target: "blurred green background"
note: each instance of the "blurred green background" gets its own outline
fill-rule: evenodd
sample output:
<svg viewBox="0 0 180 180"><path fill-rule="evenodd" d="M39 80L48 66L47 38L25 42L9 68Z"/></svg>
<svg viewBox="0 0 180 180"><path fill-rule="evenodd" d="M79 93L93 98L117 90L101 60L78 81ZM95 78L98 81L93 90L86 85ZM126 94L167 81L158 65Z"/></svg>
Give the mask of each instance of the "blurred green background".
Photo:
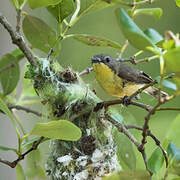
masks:
<svg viewBox="0 0 180 180"><path fill-rule="evenodd" d="M107 38L123 44L125 40L116 21L114 11L117 6L111 7L92 13L88 14L83 17L70 29L69 33L82 33L94 35ZM62 42L62 45L60 55L58 58L59 63L64 67L71 66L76 71L81 71L86 68L91 66L91 57L97 54L102 53L110 54L114 57L118 56L118 50L110 48L91 47L83 44L72 39L67 39ZM147 5L143 7L159 7L163 9L163 14L161 18L157 20L150 16L137 16L134 21L144 30L147 28L155 28L162 36L166 30L170 30L175 33L179 33L180 25L179 19L180 15L180 9L175 4L175 0L157 0L151 5ZM152 118L150 122L150 128L155 135L163 142L167 131L173 119L177 116L178 112L174 111L162 111L156 113ZM13 128L9 121L5 116L0 114L2 122L0 128L0 145L5 145L13 147L16 146L17 142L16 136ZM120 106L118 106L126 122L132 124L142 125L144 121L145 111L136 107L129 106L128 108ZM96 81L93 72L83 77L84 81L89 85L91 89L96 89L97 95L103 100L107 100L114 99L103 91ZM10 38L7 32L0 25L0 56L13 50L15 46L11 44ZM15 27L16 13L9 1L5 0L0 0L0 12L2 12ZM142 63L137 65L137 68L141 69L154 78L156 78L159 74L159 63L157 59L147 63ZM26 10L30 13L42 19L53 28L57 29L57 24L50 14L43 8L32 11L26 6ZM15 179L15 170L1 164L0 165L0 179L4 180ZM20 113L24 125L28 132L34 123L36 122L31 119L37 119L32 115L27 115L24 113ZM141 97L140 102L152 105L156 102L151 96L142 94ZM138 51L131 46L128 47L122 57L129 57ZM178 97L174 100L166 104L165 106L178 107L180 106L180 97ZM155 146L153 142L148 138L147 151L149 157ZM0 152L0 157L12 160L16 157L8 153ZM137 151L138 156L137 167L139 169L145 168L140 155ZM151 55L147 53L137 57L142 58ZM165 88L164 90L171 94L173 91ZM43 160L48 156L48 152L46 152ZM45 55L39 52L38 53L45 57Z"/></svg>

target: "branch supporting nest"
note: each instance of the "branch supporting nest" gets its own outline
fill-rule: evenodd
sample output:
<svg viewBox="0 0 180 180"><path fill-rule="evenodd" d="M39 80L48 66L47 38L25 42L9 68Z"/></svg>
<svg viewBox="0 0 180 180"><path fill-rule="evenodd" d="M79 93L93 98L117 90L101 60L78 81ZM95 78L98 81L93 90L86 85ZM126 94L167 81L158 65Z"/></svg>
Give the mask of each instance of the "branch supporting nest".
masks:
<svg viewBox="0 0 180 180"><path fill-rule="evenodd" d="M39 112L26 107L18 105L10 104L8 104L8 107L11 111L13 109L25 111L25 112L35 114L37 116L42 117L43 115L43 114Z"/></svg>
<svg viewBox="0 0 180 180"><path fill-rule="evenodd" d="M0 162L6 165L7 165L12 168L15 168L19 161L23 160L27 154L28 154L34 150L36 150L41 142L44 140L44 137L40 137L39 140L35 141L30 149L26 151L26 152L22 154L15 160L11 162L6 160L4 160L0 158Z"/></svg>
<svg viewBox="0 0 180 180"><path fill-rule="evenodd" d="M0 22L9 33L11 37L13 44L16 44L21 50L25 55L30 64L34 66L37 66L38 64L36 60L34 55L32 53L30 49L26 43L23 38L18 31L19 31L19 28L17 28L17 31L13 30L13 27L12 26L2 14L0 12Z"/></svg>

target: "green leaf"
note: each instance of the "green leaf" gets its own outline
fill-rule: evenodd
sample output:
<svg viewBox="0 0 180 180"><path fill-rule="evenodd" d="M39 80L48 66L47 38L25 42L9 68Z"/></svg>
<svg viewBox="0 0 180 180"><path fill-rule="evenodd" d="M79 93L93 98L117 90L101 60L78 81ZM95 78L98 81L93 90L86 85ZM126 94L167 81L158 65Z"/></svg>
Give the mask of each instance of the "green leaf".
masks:
<svg viewBox="0 0 180 180"><path fill-rule="evenodd" d="M170 142L170 143L167 150L168 156L169 156L173 159L170 161L171 165L170 163L171 172L172 174L176 174L176 175L180 176L180 149L172 142Z"/></svg>
<svg viewBox="0 0 180 180"><path fill-rule="evenodd" d="M175 77L174 75L173 79L176 84L178 89L180 89L180 47L175 47L175 48L167 50L167 51L164 55L165 62L166 64L166 69L171 71L174 72L175 72Z"/></svg>
<svg viewBox="0 0 180 180"><path fill-rule="evenodd" d="M19 180L26 180L26 179L23 168L22 167L19 163L16 165L16 179Z"/></svg>
<svg viewBox="0 0 180 180"><path fill-rule="evenodd" d="M10 120L14 122L13 116L11 112L8 108L5 102L0 98L0 108L10 119Z"/></svg>
<svg viewBox="0 0 180 180"><path fill-rule="evenodd" d="M170 49L164 54L164 58L166 63L166 68L171 71L176 72L180 72L180 47L175 47L177 48Z"/></svg>
<svg viewBox="0 0 180 180"><path fill-rule="evenodd" d="M162 15L163 12L161 8L144 8L142 9L136 9L133 14L134 16L137 15L141 15L142 14L154 16L154 18L159 19Z"/></svg>
<svg viewBox="0 0 180 180"><path fill-rule="evenodd" d="M176 84L168 80L163 80L162 84L163 86L173 90L177 90L177 88ZM159 75L156 79L159 84L160 81L160 77Z"/></svg>
<svg viewBox="0 0 180 180"><path fill-rule="evenodd" d="M36 166L37 176L42 179L45 179L46 177L46 172L44 168L40 166Z"/></svg>
<svg viewBox="0 0 180 180"><path fill-rule="evenodd" d="M41 153L39 149L35 150L28 154L26 158L27 167L26 176L30 179L37 177L38 177L39 173L37 170L39 168L37 168L41 162L42 161L42 157Z"/></svg>
<svg viewBox="0 0 180 180"><path fill-rule="evenodd" d="M145 35L145 34L133 21L122 8L117 8L115 11L116 17L121 29L123 34L134 47L141 50L147 50L147 47L151 47L156 48L156 47L148 36Z"/></svg>
<svg viewBox="0 0 180 180"><path fill-rule="evenodd" d="M120 180L120 178L118 174L115 174L111 175L103 177L103 179L101 180Z"/></svg>
<svg viewBox="0 0 180 180"><path fill-rule="evenodd" d="M10 1L15 8L18 9L19 9L22 4L23 4L24 0L10 0Z"/></svg>
<svg viewBox="0 0 180 180"><path fill-rule="evenodd" d="M26 15L23 21L23 26L22 24L24 34L28 41L31 43L32 47L32 48L36 48L46 53L48 53L50 49L51 48L55 45L56 41L56 32L43 21L40 19L36 17L28 15ZM58 42L57 49L56 51L55 49L55 53L59 48L59 44Z"/></svg>
<svg viewBox="0 0 180 180"><path fill-rule="evenodd" d="M58 4L54 6L48 6L47 9L56 19L59 22L61 22L72 13L75 9L74 3L73 0L64 0L62 1Z"/></svg>
<svg viewBox="0 0 180 180"><path fill-rule="evenodd" d="M81 8L80 13L81 15L85 15L85 14L93 12L99 10L103 9L110 6L114 5L114 3L107 3L107 0L106 1L98 0L83 0L81 3Z"/></svg>
<svg viewBox="0 0 180 180"><path fill-rule="evenodd" d="M170 142L167 149L168 156L172 155L170 156L175 160L180 160L180 149L172 142Z"/></svg>
<svg viewBox="0 0 180 180"><path fill-rule="evenodd" d="M103 180L149 180L149 178L150 178L148 173L146 172L148 171L144 171L138 170L136 171L119 171L118 174L116 174L104 177Z"/></svg>
<svg viewBox="0 0 180 180"><path fill-rule="evenodd" d="M164 85L162 86L175 90L177 90L177 88L176 84L172 82L167 80L163 80L162 84Z"/></svg>
<svg viewBox="0 0 180 180"><path fill-rule="evenodd" d="M63 0L28 0L29 5L31 9L33 9L47 6L51 5L55 5L62 1Z"/></svg>
<svg viewBox="0 0 180 180"><path fill-rule="evenodd" d="M16 87L20 77L20 71L18 63L17 64L16 59L13 55L9 54L5 54L0 60L0 79L3 91L3 95L7 95L11 93Z"/></svg>
<svg viewBox="0 0 180 180"><path fill-rule="evenodd" d="M28 146L32 144L36 141L39 140L39 137L35 137L30 140L22 144L21 148L23 149Z"/></svg>
<svg viewBox="0 0 180 180"><path fill-rule="evenodd" d="M180 73L176 73L176 76L175 77L173 77L173 79L177 86L177 89L180 90ZM177 77L176 77L177 76Z"/></svg>
<svg viewBox="0 0 180 180"><path fill-rule="evenodd" d="M64 140L71 141L77 141L81 136L81 130L76 126L72 123L66 120L59 120L57 121L53 121L46 123L37 123L32 130L30 134L35 135L43 136L49 138Z"/></svg>
<svg viewBox="0 0 180 180"><path fill-rule="evenodd" d="M19 135L19 131L18 131L17 127L13 118L13 116L11 112L8 108L5 102L0 98L0 110L1 110L8 116L12 123L15 129L17 134Z"/></svg>
<svg viewBox="0 0 180 180"><path fill-rule="evenodd" d="M175 42L175 41L171 39L172 40L164 41L162 45L164 49L168 50L171 49L175 48L176 47Z"/></svg>
<svg viewBox="0 0 180 180"><path fill-rule="evenodd" d="M13 116L11 112L8 108L5 102L0 98L0 110L1 110L13 121L14 121Z"/></svg>
<svg viewBox="0 0 180 180"><path fill-rule="evenodd" d="M171 140L179 147L180 147L180 143L179 139L180 135L180 113L173 121L169 128L168 129L167 136L166 134L167 139Z"/></svg>
<svg viewBox="0 0 180 180"><path fill-rule="evenodd" d="M157 44L159 42L163 40L163 37L159 34L160 33L155 30L151 28L148 29L147 28L144 32L151 40L153 43L153 44Z"/></svg>
<svg viewBox="0 0 180 180"><path fill-rule="evenodd" d="M180 0L174 0L176 1L176 4L179 8L180 6Z"/></svg>
<svg viewBox="0 0 180 180"><path fill-rule="evenodd" d="M16 58L16 62L18 62L24 58L24 53L18 48L17 48L11 52L11 56L12 55Z"/></svg>
<svg viewBox="0 0 180 180"><path fill-rule="evenodd" d="M157 147L152 154L148 161L148 166L150 170L154 173L157 173L162 166L164 161L164 157L162 153L162 152L159 147Z"/></svg>
<svg viewBox="0 0 180 180"><path fill-rule="evenodd" d="M164 85L162 86L175 90L177 90L177 88L176 84L172 82L167 80L163 80L162 84Z"/></svg>
<svg viewBox="0 0 180 180"><path fill-rule="evenodd" d="M0 150L5 151L12 151L17 152L17 150L13 148L2 146L0 146Z"/></svg>
<svg viewBox="0 0 180 180"><path fill-rule="evenodd" d="M72 34L74 35L70 35L67 37L71 37L87 45L92 46L108 47L110 47L120 49L122 48L118 43L107 39L95 36L84 34Z"/></svg>
<svg viewBox="0 0 180 180"><path fill-rule="evenodd" d="M29 79L28 80L25 76L28 71L28 67L29 63L27 62L28 63L24 64L23 71L23 77L24 77L26 78L23 78L22 86L23 86L21 95L21 99L23 99L23 97L37 97L37 93L36 93L34 88L33 87L32 81Z"/></svg>
<svg viewBox="0 0 180 180"><path fill-rule="evenodd" d="M113 135L115 142L117 146L117 156L120 163L121 163L122 160L125 163L129 169L134 170L136 167L136 158L133 148L132 144L127 137L120 133L119 132L117 129L114 129Z"/></svg>
<svg viewBox="0 0 180 180"><path fill-rule="evenodd" d="M123 118L117 108L109 107L108 109L108 113L113 119L117 121L117 123L122 123L123 119Z"/></svg>

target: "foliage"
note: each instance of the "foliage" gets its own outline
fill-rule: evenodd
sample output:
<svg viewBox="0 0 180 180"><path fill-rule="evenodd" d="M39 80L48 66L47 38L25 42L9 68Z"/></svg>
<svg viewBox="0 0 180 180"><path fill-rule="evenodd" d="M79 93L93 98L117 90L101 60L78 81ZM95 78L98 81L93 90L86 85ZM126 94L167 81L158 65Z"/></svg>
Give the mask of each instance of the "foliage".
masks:
<svg viewBox="0 0 180 180"><path fill-rule="evenodd" d="M152 57L155 55L159 61L160 67L160 76L156 78L159 83L159 89L166 87L172 89L173 93L167 101L170 101L177 97L180 93L180 41L178 36L167 30L164 38L156 29L149 28L144 31L136 24L134 19L136 16L149 15L159 20L162 14L162 8L140 8L140 5L146 3L144 0L134 1L133 8L131 3L120 0L81 0L64 0L10 0L15 8L20 11L19 17L23 15L22 28L23 32L32 50L37 49L46 54L47 58L36 57L39 67L33 67L29 65L26 75L29 79L36 79L36 91L41 85L41 77L37 72L41 71L41 75L49 78L42 94L50 101L54 103L54 114L63 113L58 111L54 99L57 94L52 91L55 87L49 83L51 79L52 83L58 79L52 79L53 75L51 73L48 59L50 55L57 56L60 51L65 39L72 38L86 45L91 46L118 49L122 54L126 46L112 40L90 34L78 34L68 30L86 14L112 6L116 8L115 12L116 20L124 36L128 41L138 51L133 55L137 58L141 54L147 51L151 53ZM8 147L0 146L0 150L5 151L12 151L16 153L20 159L25 149L28 150L40 138L37 136L43 136L46 138L43 142L49 139L56 139L70 141L76 141L80 139L83 131L79 129L77 124L75 125L67 119L52 119L52 117L50 122L36 123L30 133L26 133L21 123L14 112L11 111L10 104L23 105L27 103L30 104L39 101L34 92L30 90L31 82L26 79L23 82L24 87L18 99L15 98L13 94L16 94L17 87L20 77L20 72L19 63L24 57L24 53L17 47L13 52L3 55L0 60L0 79L2 90L0 97L0 110L7 115L14 127L18 138L18 149ZM166 138L164 142L170 142L164 147L168 152L168 159L169 165L164 174L161 171L165 163L163 153L159 147L156 148L148 159L147 166L152 173L158 174L161 179L169 174L175 174L177 178L180 177L179 165L180 159L180 143L176 142L175 138L180 136L179 128L180 124L180 116L177 116L166 134ZM130 172L122 171L109 177L102 178L104 179L149 179L146 171L137 171L136 157L132 143L128 138L122 135L116 128L113 133L114 140L117 146L117 153L118 159L123 168ZM40 178L45 178L45 170L38 164L38 160L41 161L41 156L38 148L38 150L32 152L31 157L28 159L29 167L28 173L24 173L23 167L18 163L16 167L16 173L17 179L26 179L26 176L33 178L36 176ZM58 29L52 29L44 20L31 15L23 9L26 3L32 10L42 8L46 9L58 24ZM63 100L74 93L70 94L63 94ZM162 104L159 100L159 105L154 111L162 110L159 106ZM119 8L119 5L125 5L128 9ZM177 7L180 7L180 1L176 0ZM142 61L151 61L151 57ZM54 69L63 68L57 65ZM34 98L27 101L27 97ZM28 138L32 135L36 135L36 137ZM76 78L69 80L75 82ZM121 114L116 117L121 119ZM173 74L171 78L169 73ZM43 105L48 102L42 102ZM76 85L72 88L76 89ZM42 119L46 119L41 115ZM121 123L117 119L117 123ZM145 132L147 129L143 129Z"/></svg>

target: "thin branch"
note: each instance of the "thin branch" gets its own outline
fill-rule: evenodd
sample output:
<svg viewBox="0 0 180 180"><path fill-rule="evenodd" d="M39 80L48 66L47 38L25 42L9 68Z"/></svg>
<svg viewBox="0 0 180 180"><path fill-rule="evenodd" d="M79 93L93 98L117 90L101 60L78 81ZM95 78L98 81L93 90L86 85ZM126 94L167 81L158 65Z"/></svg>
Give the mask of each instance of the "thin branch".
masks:
<svg viewBox="0 0 180 180"><path fill-rule="evenodd" d="M168 166L168 160L167 153L163 148L159 140L152 134L150 130L147 132L147 135L151 137L156 143L156 144L161 150L165 159L166 165L166 169Z"/></svg>
<svg viewBox="0 0 180 180"><path fill-rule="evenodd" d="M145 120L143 128L142 136L143 136L141 144L142 149L143 149L145 144L146 144L146 138L148 134L149 128L148 123L149 125L149 121L151 117L156 111L159 107L160 106L165 103L175 98L179 93L180 92L175 92L177 93L171 96L167 99L163 99L162 101L158 101L158 102L149 112L145 117Z"/></svg>
<svg viewBox="0 0 180 180"><path fill-rule="evenodd" d="M136 58L135 60L136 56L131 56L133 57L123 59L119 58L117 59L123 62L129 62L135 65L136 65L140 63L146 62L150 62L151 60L156 59L160 56L157 55L155 55L151 57L147 57L142 59L136 60Z"/></svg>
<svg viewBox="0 0 180 180"><path fill-rule="evenodd" d="M22 51L28 60L31 65L35 66L39 65L38 64L35 58L27 44L25 42L22 36L18 32L14 31L12 25L7 21L6 17L4 17L0 12L0 22L9 33L11 37L13 43L17 45Z"/></svg>
<svg viewBox="0 0 180 180"><path fill-rule="evenodd" d="M156 111L164 111L168 110L169 112L169 110L174 111L180 111L180 108L175 108L167 107L163 107L161 108L157 108Z"/></svg>
<svg viewBox="0 0 180 180"><path fill-rule="evenodd" d="M129 58L121 58L121 54L120 54L117 60L121 61L122 62L129 62L135 65L136 65L136 63L135 56L133 56Z"/></svg>
<svg viewBox="0 0 180 180"><path fill-rule="evenodd" d="M10 109L14 109L21 110L25 111L25 112L34 114L40 117L44 116L43 115L43 114L37 111L33 110L29 108L18 105L8 104L8 108Z"/></svg>
<svg viewBox="0 0 180 180"><path fill-rule="evenodd" d="M11 167L12 168L14 168L15 167L13 163L14 162L12 162L5 160L4 160L0 158L0 163L2 163Z"/></svg>
<svg viewBox="0 0 180 180"><path fill-rule="evenodd" d="M16 18L17 18L16 31L18 34L20 32L21 18L21 9L16 9L17 14Z"/></svg>
<svg viewBox="0 0 180 180"><path fill-rule="evenodd" d="M136 147L139 148L141 144L137 141L137 140L127 129L123 124L119 123L115 120L112 118L106 113L105 116L105 118L115 126L118 130L120 132L126 135L133 143L133 145L134 143Z"/></svg>
<svg viewBox="0 0 180 180"><path fill-rule="evenodd" d="M159 140L156 136L152 134L150 130L147 131L147 136L149 136L155 141L156 145L160 148L162 152L166 163L166 167L168 167L168 160L167 153L163 148ZM126 125L124 126L128 129L136 129L142 131L143 131L143 128L138 126L132 125Z"/></svg>
<svg viewBox="0 0 180 180"><path fill-rule="evenodd" d="M151 117L155 112L156 110L161 104L162 103L158 102L157 105L154 106L151 110L150 112L149 110L149 112L145 118L145 122L143 126L142 136L143 136L141 143L142 141L141 146L141 148L144 149L144 145L145 145L147 141L146 142L146 138L148 134L147 131L148 133L149 128L148 123L149 125L149 121Z"/></svg>
<svg viewBox="0 0 180 180"><path fill-rule="evenodd" d="M127 136L132 143L136 146L138 150L141 154L143 158L146 168L146 169L149 173L151 177L152 176L152 172L151 171L148 167L147 162L147 158L144 147L142 150L141 145L137 140L128 130L123 124L119 123L108 115L109 114L105 114L105 118L110 122L117 128L120 133L122 133Z"/></svg>
<svg viewBox="0 0 180 180"><path fill-rule="evenodd" d="M44 137L40 137L39 140L35 141L32 146L31 148L21 155L15 160L11 162L6 160L4 160L0 158L0 162L7 165L12 168L15 168L19 161L23 160L27 154L28 154L33 151L37 149L39 145L44 139Z"/></svg>
<svg viewBox="0 0 180 180"><path fill-rule="evenodd" d="M124 44L120 50L120 52L117 59L119 59L120 60L122 56L122 55L126 49L129 43L127 39Z"/></svg>
<svg viewBox="0 0 180 180"><path fill-rule="evenodd" d="M95 113L96 112L104 107L106 109L107 107L112 105L123 104L123 99L119 99L115 100L109 101L104 101L99 103L98 102L94 109ZM130 101L129 100L128 105L133 105L141 108L144 109L149 112L152 108L152 106L137 102Z"/></svg>
<svg viewBox="0 0 180 180"><path fill-rule="evenodd" d="M144 0L137 2L131 2L133 3L129 2L126 2L122 0L119 0L118 3L122 5L130 7L134 7L134 6L143 4L147 3L151 3L154 1L152 0ZM107 3L111 3L112 0L107 0Z"/></svg>
<svg viewBox="0 0 180 180"><path fill-rule="evenodd" d="M93 67L89 67L91 68L87 68L78 74L80 75L78 76L86 75L84 74L89 74L92 70L93 72Z"/></svg>
<svg viewBox="0 0 180 180"><path fill-rule="evenodd" d="M150 111L151 111L153 107L149 105L143 104L144 103L135 102L131 101L130 104L131 105L133 105L144 109L149 112Z"/></svg>
<svg viewBox="0 0 180 180"><path fill-rule="evenodd" d="M143 59L136 60L135 63L137 64L145 62L150 62L150 61L158 58L160 56L157 55L153 55L155 56L145 58Z"/></svg>

